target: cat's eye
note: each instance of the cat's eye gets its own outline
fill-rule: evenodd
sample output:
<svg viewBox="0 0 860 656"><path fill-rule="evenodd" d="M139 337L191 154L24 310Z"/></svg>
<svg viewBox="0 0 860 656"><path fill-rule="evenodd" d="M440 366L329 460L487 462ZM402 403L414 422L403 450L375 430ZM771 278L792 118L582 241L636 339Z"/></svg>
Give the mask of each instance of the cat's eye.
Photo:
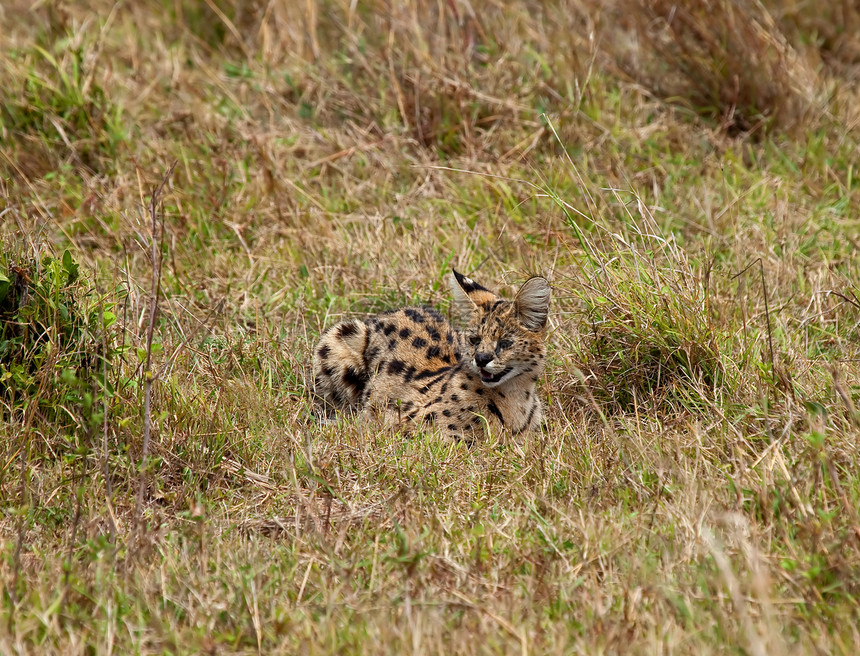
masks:
<svg viewBox="0 0 860 656"><path fill-rule="evenodd" d="M510 340L501 340L497 342L497 348L498 350L502 350L510 348L513 344Z"/></svg>
<svg viewBox="0 0 860 656"><path fill-rule="evenodd" d="M479 336L475 335L471 335L469 338L469 343L474 346L479 344L481 340Z"/></svg>

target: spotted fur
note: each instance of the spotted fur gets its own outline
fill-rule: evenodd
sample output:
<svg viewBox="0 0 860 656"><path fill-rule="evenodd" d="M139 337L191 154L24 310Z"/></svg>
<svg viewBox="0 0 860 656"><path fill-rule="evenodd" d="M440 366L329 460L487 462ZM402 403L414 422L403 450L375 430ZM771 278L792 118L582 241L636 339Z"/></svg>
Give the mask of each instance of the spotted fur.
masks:
<svg viewBox="0 0 860 656"><path fill-rule="evenodd" d="M314 351L315 392L327 412L348 410L379 411L396 424L434 421L445 434L466 435L483 432L485 426L517 433L538 427L544 411L535 386L545 366L545 337L551 290L545 278L533 277L523 284L513 301L505 300L454 270L450 282L456 307L467 321L465 329L458 333L437 311L426 307L412 307L391 311L359 320L355 319L339 323L325 331Z"/></svg>

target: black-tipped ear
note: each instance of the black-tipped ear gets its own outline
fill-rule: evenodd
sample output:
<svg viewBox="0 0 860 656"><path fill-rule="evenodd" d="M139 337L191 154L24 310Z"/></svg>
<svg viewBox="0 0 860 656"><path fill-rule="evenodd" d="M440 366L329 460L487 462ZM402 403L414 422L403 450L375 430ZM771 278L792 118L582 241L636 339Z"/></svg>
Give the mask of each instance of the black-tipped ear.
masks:
<svg viewBox="0 0 860 656"><path fill-rule="evenodd" d="M455 307L462 318L468 320L472 315L481 306L491 305L497 298L494 294L476 282L452 269L452 275L450 279L450 284Z"/></svg>
<svg viewBox="0 0 860 656"><path fill-rule="evenodd" d="M527 330L536 331L542 330L547 322L551 292L548 281L541 277L533 277L524 283L517 294L514 302L518 319Z"/></svg>
<svg viewBox="0 0 860 656"><path fill-rule="evenodd" d="M452 269L452 275L449 281L455 307L460 315L467 316L478 308L469 296L469 291L475 287L476 283L463 275Z"/></svg>
<svg viewBox="0 0 860 656"><path fill-rule="evenodd" d="M486 288L467 277L452 269L453 277L460 289L467 294L477 291L489 291Z"/></svg>

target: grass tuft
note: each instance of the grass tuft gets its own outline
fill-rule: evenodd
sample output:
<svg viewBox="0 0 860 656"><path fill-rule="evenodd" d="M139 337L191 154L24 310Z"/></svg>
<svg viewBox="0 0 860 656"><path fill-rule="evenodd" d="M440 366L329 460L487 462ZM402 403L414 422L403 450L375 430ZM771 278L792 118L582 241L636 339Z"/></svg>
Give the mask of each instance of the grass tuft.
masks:
<svg viewBox="0 0 860 656"><path fill-rule="evenodd" d="M674 248L671 243L657 243L657 237L644 244L618 244L620 250L601 254L606 262L572 291L583 307L576 363L585 376L583 381L597 400L617 411L631 411L637 400L671 407L680 400L697 399L700 410L713 398L714 389L732 383L727 378L726 363L732 340L710 320L703 281L682 256L669 261L659 255L661 250Z"/></svg>
<svg viewBox="0 0 860 656"><path fill-rule="evenodd" d="M41 175L68 161L96 172L110 172L118 148L126 137L120 109L112 103L102 87L95 81L85 59L83 45L73 46L58 52L51 52L35 44L30 50L15 52L2 62L1 72L14 77L25 76L19 93L6 95L0 106L0 134L17 145L11 168L3 167L7 172L28 177Z"/></svg>
<svg viewBox="0 0 860 656"><path fill-rule="evenodd" d="M6 253L0 262L0 288L0 387L7 416L20 416L65 428L71 432L72 444L95 428L103 415L99 404L110 385L109 378L114 372L114 362L118 353L114 341L116 316L113 302L93 292L68 249L61 256L45 255L37 262L24 263Z"/></svg>

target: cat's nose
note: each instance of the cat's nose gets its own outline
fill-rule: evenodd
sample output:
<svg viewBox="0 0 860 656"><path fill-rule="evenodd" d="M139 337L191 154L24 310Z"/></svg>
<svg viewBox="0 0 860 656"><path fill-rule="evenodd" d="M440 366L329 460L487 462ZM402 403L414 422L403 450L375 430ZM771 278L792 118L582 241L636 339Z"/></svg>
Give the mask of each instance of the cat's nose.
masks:
<svg viewBox="0 0 860 656"><path fill-rule="evenodd" d="M494 355L480 352L475 354L475 362L478 367L482 368L487 366L494 359Z"/></svg>

